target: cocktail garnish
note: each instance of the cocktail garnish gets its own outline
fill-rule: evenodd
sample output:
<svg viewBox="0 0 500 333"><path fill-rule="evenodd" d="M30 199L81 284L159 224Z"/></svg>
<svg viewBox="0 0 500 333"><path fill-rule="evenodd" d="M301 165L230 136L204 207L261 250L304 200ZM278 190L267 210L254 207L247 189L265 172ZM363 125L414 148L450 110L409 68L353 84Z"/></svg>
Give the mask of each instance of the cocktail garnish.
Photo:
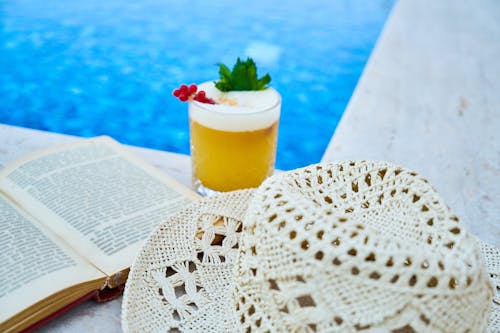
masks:
<svg viewBox="0 0 500 333"><path fill-rule="evenodd" d="M206 96L206 92L202 90L198 91L198 88L196 84L192 84L188 86L183 84L178 88L173 91L173 95L179 99L180 101L185 102L189 100L193 100L202 103L213 104L217 104L214 100Z"/></svg>
<svg viewBox="0 0 500 333"><path fill-rule="evenodd" d="M270 75L267 74L258 79L257 74L257 68L255 63L252 58L247 58L247 60L243 62L239 57L231 72L227 66L221 63L219 64L219 71L220 79L215 84L216 88L223 92L234 91L261 90L266 89L271 79Z"/></svg>

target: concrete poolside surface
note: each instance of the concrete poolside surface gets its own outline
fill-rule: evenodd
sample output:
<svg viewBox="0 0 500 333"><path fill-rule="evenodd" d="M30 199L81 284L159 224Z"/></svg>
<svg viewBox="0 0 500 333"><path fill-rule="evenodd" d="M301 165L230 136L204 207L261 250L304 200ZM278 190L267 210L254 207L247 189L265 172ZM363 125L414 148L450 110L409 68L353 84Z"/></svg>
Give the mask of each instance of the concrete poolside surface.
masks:
<svg viewBox="0 0 500 333"><path fill-rule="evenodd" d="M414 170L430 180L449 206L469 227L472 232L494 245L500 247L500 2L493 0L472 1L430 0L411 1L403 0L397 3L374 50L340 123L324 155L323 160L334 161L353 159L387 160Z"/></svg>
<svg viewBox="0 0 500 333"><path fill-rule="evenodd" d="M388 160L414 170L429 179L451 208L469 227L472 232L500 248L500 0L459 1L401 0L396 4L343 117L323 158L324 162L351 159ZM38 332L120 332L120 299L104 304L87 302L41 328ZM0 166L34 149L74 139L71 137L0 125ZM190 181L190 166L188 156L135 148L135 152L187 185Z"/></svg>

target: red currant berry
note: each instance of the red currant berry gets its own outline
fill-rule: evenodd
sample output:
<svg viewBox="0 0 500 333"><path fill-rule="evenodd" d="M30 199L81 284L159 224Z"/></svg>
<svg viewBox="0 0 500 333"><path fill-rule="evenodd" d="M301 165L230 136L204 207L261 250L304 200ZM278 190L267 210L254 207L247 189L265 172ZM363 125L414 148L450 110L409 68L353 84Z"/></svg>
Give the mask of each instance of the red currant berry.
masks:
<svg viewBox="0 0 500 333"><path fill-rule="evenodd" d="M205 99L206 97L206 92L202 90L198 92L197 95L200 99Z"/></svg>
<svg viewBox="0 0 500 333"><path fill-rule="evenodd" d="M196 84L189 84L191 85L182 84L181 86L173 91L173 95L183 102L190 100L191 98L196 101L202 103L213 104L217 104L214 100L206 97L206 92L202 90L198 91L198 88Z"/></svg>
<svg viewBox="0 0 500 333"><path fill-rule="evenodd" d="M191 84L189 87L189 93L192 94L196 93L197 89L197 85L195 84Z"/></svg>

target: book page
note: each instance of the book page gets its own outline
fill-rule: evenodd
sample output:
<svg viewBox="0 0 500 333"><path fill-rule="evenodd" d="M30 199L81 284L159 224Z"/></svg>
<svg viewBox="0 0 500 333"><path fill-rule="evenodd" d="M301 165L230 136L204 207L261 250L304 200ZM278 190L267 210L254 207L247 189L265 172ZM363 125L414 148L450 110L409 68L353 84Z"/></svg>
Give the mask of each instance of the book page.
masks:
<svg viewBox="0 0 500 333"><path fill-rule="evenodd" d="M58 291L80 283L104 278L105 274L99 271L92 265L84 261L63 244L59 243L56 236L42 227L37 221L27 214L19 210L4 196L0 194L0 323L36 302L53 294Z"/></svg>
<svg viewBox="0 0 500 333"><path fill-rule="evenodd" d="M16 200L18 204L30 212L49 228L66 240L75 250L109 275L113 274L130 266L138 250L151 231L169 215L198 198L194 192L132 154L111 138L101 137L71 144L45 151L9 166L1 172L0 189Z"/></svg>

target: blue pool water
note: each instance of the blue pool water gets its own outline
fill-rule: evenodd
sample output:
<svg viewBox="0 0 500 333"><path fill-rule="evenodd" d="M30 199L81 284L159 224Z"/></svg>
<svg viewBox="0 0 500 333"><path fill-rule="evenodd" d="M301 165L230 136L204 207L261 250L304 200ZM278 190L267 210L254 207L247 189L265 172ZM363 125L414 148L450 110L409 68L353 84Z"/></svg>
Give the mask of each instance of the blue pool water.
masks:
<svg viewBox="0 0 500 333"><path fill-rule="evenodd" d="M0 122L50 131L84 136L109 135L123 143L189 154L189 134L186 105L171 97L171 91L180 84L218 79L216 63L223 62L231 67L237 57L252 56L259 66L259 74L271 73L273 85L283 96L277 160L277 168L291 169L319 161L332 135L393 4L392 0L355 0L275 1L267 0L245 1L168 1L152 0L130 1L108 0L63 1L57 0L0 0Z"/></svg>

